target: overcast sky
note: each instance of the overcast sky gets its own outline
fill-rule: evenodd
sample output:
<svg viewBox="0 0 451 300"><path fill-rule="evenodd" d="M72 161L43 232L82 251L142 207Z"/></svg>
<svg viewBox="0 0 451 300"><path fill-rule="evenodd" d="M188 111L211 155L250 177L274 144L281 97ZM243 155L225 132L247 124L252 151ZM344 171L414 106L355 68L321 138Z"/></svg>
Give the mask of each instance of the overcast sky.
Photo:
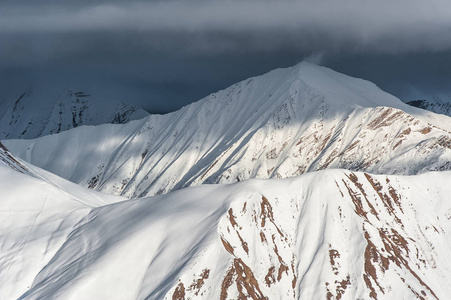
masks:
<svg viewBox="0 0 451 300"><path fill-rule="evenodd" d="M449 1L386 0L309 0L305 1L287 0L278 1L258 0L159 1L27 0L1 0L0 5L0 100L16 95L24 89L58 89L64 87L88 91L94 95L137 104L153 113L171 111L245 78L261 74L275 68L291 66L305 58L349 75L371 80L387 91L403 99L415 99L427 97L433 94L451 94L451 5Z"/></svg>

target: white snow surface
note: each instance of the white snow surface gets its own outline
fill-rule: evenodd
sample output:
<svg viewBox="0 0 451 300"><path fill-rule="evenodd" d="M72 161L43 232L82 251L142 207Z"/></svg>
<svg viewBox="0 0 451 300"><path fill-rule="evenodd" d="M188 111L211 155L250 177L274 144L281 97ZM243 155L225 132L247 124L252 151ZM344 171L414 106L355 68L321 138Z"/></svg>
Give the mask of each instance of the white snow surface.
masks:
<svg viewBox="0 0 451 300"><path fill-rule="evenodd" d="M303 62L293 67L275 70L261 76L248 79L167 115L152 115L145 119L122 125L84 126L54 135L32 140L8 140L3 143L22 159L76 183L102 192L134 198L161 194L187 186L195 186L204 183L230 183L250 178L286 178L321 169L338 168L382 174L415 174L427 171L451 169L451 120L447 117L409 106L367 81L350 77L325 68Z"/></svg>
<svg viewBox="0 0 451 300"><path fill-rule="evenodd" d="M0 299L343 299L447 299L451 293L451 257L451 211L450 158L451 142L449 118L407 106L370 83L305 63L287 69L281 69L242 82L168 115L150 117L120 125L81 126L71 130L33 140L5 140L0 146ZM161 194L133 199L96 192L91 189L130 197Z"/></svg>
<svg viewBox="0 0 451 300"><path fill-rule="evenodd" d="M451 292L448 282L451 275L449 254L451 229L450 172L427 173L415 176L386 176L339 170L328 170L310 173L290 179L253 180L227 185L207 185L183 189L163 195L123 201L105 206L88 205L92 197L113 197L88 191L83 199L69 197L68 191L0 164L0 212L2 216L0 224L0 265L0 299L236 299L240 297L259 299L324 299L328 297L346 299L410 299L416 296L445 299Z"/></svg>
<svg viewBox="0 0 451 300"><path fill-rule="evenodd" d="M124 198L102 194L82 187L24 162L10 154L0 143L0 259L0 299L16 299L30 287L37 273L52 259L56 252L63 244L76 225L92 208L125 200Z"/></svg>
<svg viewBox="0 0 451 300"><path fill-rule="evenodd" d="M150 114L136 106L120 102L104 101L108 99L99 99L86 93L63 89L58 93L38 90L28 91L20 95L15 99L4 100L0 105L0 139L35 138L46 135L58 133L73 128L84 125L98 125L106 123L124 123L143 118Z"/></svg>

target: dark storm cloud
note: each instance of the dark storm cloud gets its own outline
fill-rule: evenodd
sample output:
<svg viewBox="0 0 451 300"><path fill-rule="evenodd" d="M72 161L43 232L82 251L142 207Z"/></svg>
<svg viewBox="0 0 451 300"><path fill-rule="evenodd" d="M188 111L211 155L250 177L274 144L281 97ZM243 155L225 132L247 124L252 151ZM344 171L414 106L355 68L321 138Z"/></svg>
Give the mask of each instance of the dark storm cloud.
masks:
<svg viewBox="0 0 451 300"><path fill-rule="evenodd" d="M261 50L266 51L289 46L305 51L319 51L356 50L390 52L396 51L443 50L451 47L451 6L448 1L431 1L426 4L421 0L399 1L360 1L352 0L334 1L330 0L310 1L246 1L175 1L153 2L107 2L78 4L78 7L70 9L59 4L41 6L30 4L31 6L4 5L0 13L0 31L6 33L53 33L127 31L191 36L195 39L188 46L192 49L200 51L226 51ZM159 43L148 43L149 47ZM250 41L241 45L242 40Z"/></svg>
<svg viewBox="0 0 451 300"><path fill-rule="evenodd" d="M0 95L6 95L14 85L21 87L26 84L43 86L76 85L98 91L99 95L137 103L150 110L160 112L172 110L240 80L280 67L292 65L304 58L333 67L338 71L371 80L400 97L415 97L436 89L447 91L443 83L451 78L448 56L451 51L451 5L446 1L380 1L332 0L308 1L147 1L59 1L3 0L0 5ZM441 71L439 65L448 64Z"/></svg>

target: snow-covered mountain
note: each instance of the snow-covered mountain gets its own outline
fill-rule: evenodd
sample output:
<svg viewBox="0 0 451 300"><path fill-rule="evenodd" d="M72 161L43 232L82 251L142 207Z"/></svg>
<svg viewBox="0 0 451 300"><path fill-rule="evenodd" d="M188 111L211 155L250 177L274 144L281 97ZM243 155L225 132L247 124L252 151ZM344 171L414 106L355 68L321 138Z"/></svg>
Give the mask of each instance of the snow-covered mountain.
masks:
<svg viewBox="0 0 451 300"><path fill-rule="evenodd" d="M0 299L289 299L446 299L450 293L451 264L449 258L451 225L450 172L438 172L412 176L389 176L339 170L328 170L310 173L290 179L250 180L229 185L208 185L183 189L160 196L131 200L126 200L84 189L84 195L77 194L75 189L83 189L67 182L59 187L46 180L20 172L0 162L0 265ZM34 173L45 172L16 159ZM117 201L107 206L101 203Z"/></svg>
<svg viewBox="0 0 451 300"><path fill-rule="evenodd" d="M449 257L451 226L450 180L451 122L448 117L410 107L368 82L339 74L329 69L303 63L288 69L281 69L242 82L168 115L154 115L127 123L84 126L32 140L4 140L0 145L0 299L348 299L447 299L451 293L451 261ZM97 192L91 189L130 197L159 194L151 197L131 199ZM201 183L232 183L211 185Z"/></svg>
<svg viewBox="0 0 451 300"><path fill-rule="evenodd" d="M139 197L165 193L182 187L210 183L229 183L250 178L283 178L296 176L306 172L330 168L338 168L382 174L416 174L431 170L451 170L451 122L449 118L409 106L369 82L340 74L329 69L303 62L291 68L275 70L264 75L246 80L167 115L155 115L123 125L107 125L80 128L34 140L7 140L4 144L21 158L72 181L99 191L130 197Z"/></svg>
<svg viewBox="0 0 451 300"><path fill-rule="evenodd" d="M444 97L435 96L431 96L429 99L417 100L410 101L406 102L408 104L412 106L420 108L440 114L445 114L443 115L451 116L451 98L450 96Z"/></svg>
<svg viewBox="0 0 451 300"><path fill-rule="evenodd" d="M0 139L25 138L34 138L50 134L58 133L73 128L83 125L97 125L107 123L124 123L149 116L147 112L133 105L118 102L116 103L106 102L82 92L75 92L68 89L64 89L59 94L55 94L38 92L26 92L22 94L16 99L12 99L6 100L0 103Z"/></svg>

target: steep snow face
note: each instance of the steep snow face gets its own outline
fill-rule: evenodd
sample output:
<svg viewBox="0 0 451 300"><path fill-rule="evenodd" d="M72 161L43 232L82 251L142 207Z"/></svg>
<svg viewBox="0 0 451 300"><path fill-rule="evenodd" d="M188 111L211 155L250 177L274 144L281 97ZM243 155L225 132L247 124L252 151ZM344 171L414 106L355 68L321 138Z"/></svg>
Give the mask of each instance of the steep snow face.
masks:
<svg viewBox="0 0 451 300"><path fill-rule="evenodd" d="M28 141L4 141L6 145L21 158L79 184L104 192L133 198L165 193L178 188L206 183L229 183L250 178L284 178L327 168L340 168L390 174L415 174L430 170L449 170L451 155L451 122L449 118L411 107L366 81L349 77L322 67L302 63L292 68L275 70L262 76L246 80L168 115L152 115L145 120L118 126L84 127L59 134Z"/></svg>
<svg viewBox="0 0 451 300"><path fill-rule="evenodd" d="M16 299L30 288L36 275L48 264L79 222L95 207L124 200L124 198L107 195L92 191L58 177L21 161L0 144L0 277L0 299Z"/></svg>
<svg viewBox="0 0 451 300"><path fill-rule="evenodd" d="M0 289L3 298L23 292L21 299L236 299L242 298L263 299L374 299L446 298L451 292L449 281L451 266L449 258L451 204L448 200L451 191L450 172L430 173L414 176L388 176L337 170L327 170L281 180L252 180L229 185L208 185L180 190L166 195L126 201L82 212L76 205L73 212L65 216L64 226L54 226L40 216L33 222L28 218L8 224L9 230L1 230L7 238L22 240L23 236L12 234L19 228L21 234L32 228L45 228L38 232L33 230L33 245L25 245L35 262L25 265L13 261L8 269L10 282L21 281L14 293ZM13 189L1 181L2 205L10 210L18 206L9 192ZM52 210L49 205L38 210L44 217ZM16 253L2 248L7 257L15 257ZM34 197L39 198L45 190L34 191ZM33 198L29 198L37 206L41 205ZM30 278L26 284L21 278ZM80 220L74 227L75 219Z"/></svg>
<svg viewBox="0 0 451 300"><path fill-rule="evenodd" d="M46 135L57 133L83 125L97 125L105 123L124 123L149 116L147 112L135 106L123 103L113 103L94 99L88 94L81 92L74 92L65 88L59 95L53 95L29 92L24 93L17 98L9 101L4 101L0 107L0 139L34 138Z"/></svg>
<svg viewBox="0 0 451 300"><path fill-rule="evenodd" d="M406 102L408 104L412 106L424 109L435 113L442 114L449 116L451 116L451 96L445 97L432 96L430 99L424 100L417 100Z"/></svg>

